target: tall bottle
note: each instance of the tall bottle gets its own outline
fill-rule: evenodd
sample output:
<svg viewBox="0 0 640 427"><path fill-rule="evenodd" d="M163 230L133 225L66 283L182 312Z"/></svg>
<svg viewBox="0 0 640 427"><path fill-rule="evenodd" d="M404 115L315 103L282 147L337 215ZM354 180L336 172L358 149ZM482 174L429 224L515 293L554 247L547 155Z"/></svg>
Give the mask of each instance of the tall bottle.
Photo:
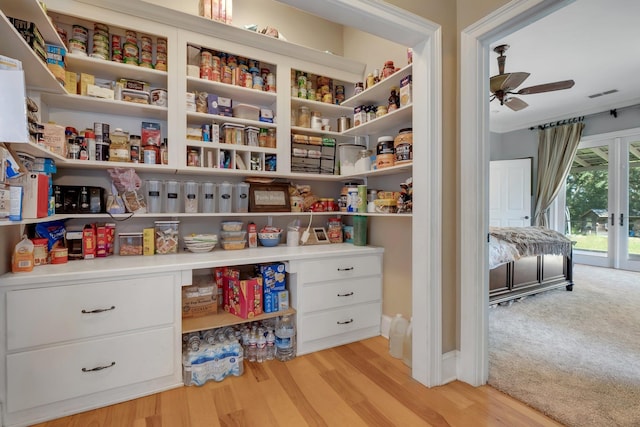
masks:
<svg viewBox="0 0 640 427"><path fill-rule="evenodd" d="M408 321L402 315L398 313L391 321L389 337L389 344L390 352L391 356L401 359L403 356L403 343L405 335L408 325Z"/></svg>
<svg viewBox="0 0 640 427"><path fill-rule="evenodd" d="M403 345L402 356L404 364L408 366L408 367L412 367L412 318L411 318L408 325L406 332L404 336Z"/></svg>
<svg viewBox="0 0 640 427"><path fill-rule="evenodd" d="M249 362L255 362L257 357L257 331L253 330L252 330L250 335L249 342L248 352L247 356Z"/></svg>
<svg viewBox="0 0 640 427"><path fill-rule="evenodd" d="M266 339L264 335L265 334L259 334L259 336L257 342L257 347L256 358L257 362L261 363L265 361L267 358Z"/></svg>
<svg viewBox="0 0 640 427"><path fill-rule="evenodd" d="M276 349L275 344L275 335L273 331L274 330L269 330L266 336L266 359L269 360L273 360L275 357L275 353Z"/></svg>
<svg viewBox="0 0 640 427"><path fill-rule="evenodd" d="M276 359L282 361L287 361L295 358L296 352L296 334L293 316L285 315L277 318L275 333Z"/></svg>

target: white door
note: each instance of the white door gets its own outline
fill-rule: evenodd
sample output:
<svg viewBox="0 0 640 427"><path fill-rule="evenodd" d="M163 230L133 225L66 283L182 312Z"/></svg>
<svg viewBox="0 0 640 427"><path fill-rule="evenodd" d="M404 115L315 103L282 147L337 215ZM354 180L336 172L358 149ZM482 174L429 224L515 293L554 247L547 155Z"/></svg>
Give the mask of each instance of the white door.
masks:
<svg viewBox="0 0 640 427"><path fill-rule="evenodd" d="M640 271L640 134L626 131L617 133L583 138L576 155L563 194L568 213L565 219L569 222L565 227L566 233L574 242L574 262L606 267Z"/></svg>
<svg viewBox="0 0 640 427"><path fill-rule="evenodd" d="M531 226L531 158L512 160L499 160L490 162L490 200L489 204L490 214L490 226L515 227Z"/></svg>

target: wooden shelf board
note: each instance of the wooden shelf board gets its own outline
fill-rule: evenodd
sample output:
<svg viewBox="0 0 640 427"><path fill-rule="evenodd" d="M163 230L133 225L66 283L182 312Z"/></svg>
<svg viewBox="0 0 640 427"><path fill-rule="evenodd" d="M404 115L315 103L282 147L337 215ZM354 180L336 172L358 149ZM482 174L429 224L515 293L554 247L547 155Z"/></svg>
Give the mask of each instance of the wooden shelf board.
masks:
<svg viewBox="0 0 640 427"><path fill-rule="evenodd" d="M256 321L277 317L284 315L292 315L296 313L295 309L291 308L287 310L263 314L249 319L245 319L235 315L223 311L218 313L209 315L182 319L182 333L196 332L209 329L235 325L249 322Z"/></svg>

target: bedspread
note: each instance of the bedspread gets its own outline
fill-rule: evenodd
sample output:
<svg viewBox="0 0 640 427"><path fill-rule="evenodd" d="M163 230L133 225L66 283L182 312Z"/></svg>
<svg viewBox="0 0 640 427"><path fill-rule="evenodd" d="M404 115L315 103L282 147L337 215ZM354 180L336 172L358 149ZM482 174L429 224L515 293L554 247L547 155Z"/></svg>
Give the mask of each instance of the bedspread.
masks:
<svg viewBox="0 0 640 427"><path fill-rule="evenodd" d="M490 268L494 268L502 264L527 256L547 254L562 255L566 256L571 254L572 243L567 237L556 231L543 227L490 227L490 247L489 254Z"/></svg>

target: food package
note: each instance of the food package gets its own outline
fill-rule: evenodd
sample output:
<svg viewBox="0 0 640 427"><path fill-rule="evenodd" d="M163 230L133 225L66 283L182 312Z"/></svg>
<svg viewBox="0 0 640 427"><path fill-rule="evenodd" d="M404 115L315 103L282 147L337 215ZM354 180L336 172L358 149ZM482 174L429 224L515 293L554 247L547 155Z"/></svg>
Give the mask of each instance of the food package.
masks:
<svg viewBox="0 0 640 427"><path fill-rule="evenodd" d="M12 272L16 273L19 272L28 272L32 271L35 263L34 258L34 245L32 241L28 239L26 234L19 243L15 246L12 257Z"/></svg>
<svg viewBox="0 0 640 427"><path fill-rule="evenodd" d="M146 213L147 211L144 195L141 189L142 181L136 173L134 169L130 168L115 168L111 169L107 169L113 181L113 184L122 198L125 206L128 212L137 213Z"/></svg>

